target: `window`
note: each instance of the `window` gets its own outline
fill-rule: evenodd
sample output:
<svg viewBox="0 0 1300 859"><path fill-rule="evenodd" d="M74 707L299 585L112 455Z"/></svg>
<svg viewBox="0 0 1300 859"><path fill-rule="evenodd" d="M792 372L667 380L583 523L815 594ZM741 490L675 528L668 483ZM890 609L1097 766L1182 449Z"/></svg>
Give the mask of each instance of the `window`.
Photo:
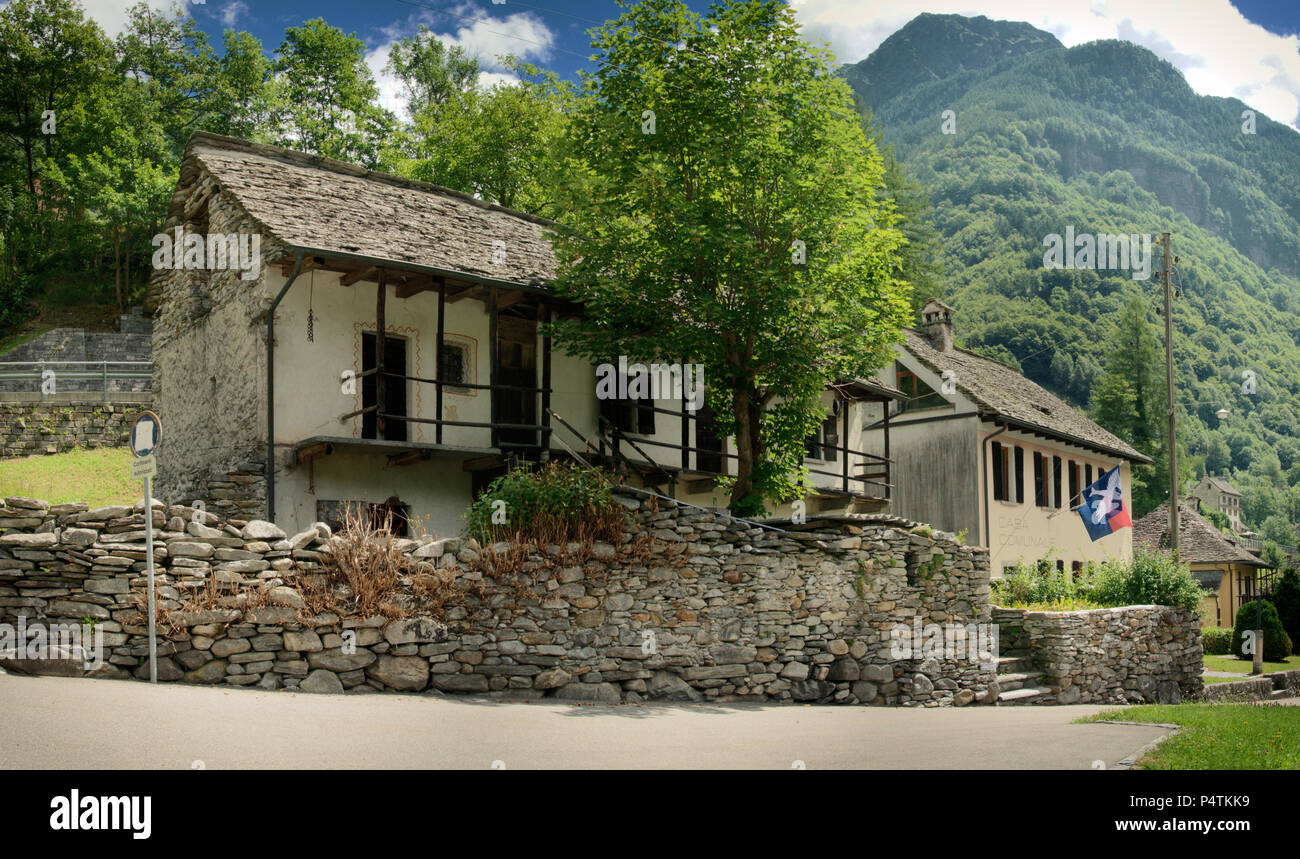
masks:
<svg viewBox="0 0 1300 859"><path fill-rule="evenodd" d="M407 375L407 342L405 338L386 333L384 357L385 383L385 395L384 414L399 416L407 416L407 382L399 377ZM376 334L365 331L362 335L362 372L373 370L376 366ZM378 405L378 374L372 374L362 378L362 408L371 408ZM408 441L407 422L390 418L384 420L384 440ZM377 439L377 411L369 411L362 416L362 439Z"/></svg>
<svg viewBox="0 0 1300 859"><path fill-rule="evenodd" d="M896 374L897 386L908 398L901 403L900 412L912 410L938 407L949 405L949 401L936 392L911 371L907 369L900 363L896 363Z"/></svg>
<svg viewBox="0 0 1300 859"><path fill-rule="evenodd" d="M1021 447L992 442L992 449L994 488L994 499L1014 503L1018 502L1024 497L1023 458L1024 451Z"/></svg>
<svg viewBox="0 0 1300 859"><path fill-rule="evenodd" d="M1007 492L1004 450L1002 444L993 441L992 446L993 494L995 500L1007 501Z"/></svg>
<svg viewBox="0 0 1300 859"><path fill-rule="evenodd" d="M438 362L438 377L444 386L444 391L460 394L472 394L472 389L461 386L474 383L473 374L473 348L471 342L445 339Z"/></svg>
<svg viewBox="0 0 1300 859"><path fill-rule="evenodd" d="M1034 451L1035 502L1037 506L1046 508L1050 506L1049 473L1049 458L1038 451Z"/></svg>
<svg viewBox="0 0 1300 859"><path fill-rule="evenodd" d="M1051 487L1052 487L1052 506L1059 510L1062 506L1062 484L1063 462L1061 456L1052 456L1053 463Z"/></svg>
<svg viewBox="0 0 1300 859"><path fill-rule="evenodd" d="M1058 559L1056 562L1056 567L1058 574L1063 574L1065 569L1064 564L1065 563L1063 559Z"/></svg>
<svg viewBox="0 0 1300 859"><path fill-rule="evenodd" d="M604 399L599 401L599 413L622 432L651 435L655 433L655 401L651 398L630 398L624 399ZM629 377L625 375L620 383L622 390L626 390L629 383Z"/></svg>
<svg viewBox="0 0 1300 859"><path fill-rule="evenodd" d="M1015 489L1015 501L1019 503L1023 501L1025 497L1024 484L1024 450L1018 446L1014 446L1014 463L1015 477L1014 481Z"/></svg>
<svg viewBox="0 0 1300 859"><path fill-rule="evenodd" d="M1068 460L1068 480L1069 506L1072 508L1079 506L1080 500L1080 466L1072 460Z"/></svg>
<svg viewBox="0 0 1300 859"><path fill-rule="evenodd" d="M808 436L805 443L808 458L820 459L826 462L837 462L837 453L836 448L839 444L838 429L837 431L838 418L832 415L823 420L818 432Z"/></svg>
<svg viewBox="0 0 1300 859"><path fill-rule="evenodd" d="M1085 490L1094 483L1093 471L1093 467L1090 463L1085 466L1085 479L1081 488Z"/></svg>
<svg viewBox="0 0 1300 859"><path fill-rule="evenodd" d="M352 502L352 511L355 515L367 517L372 527L381 528L388 524L394 537L409 537L409 505L402 502L395 495L382 503ZM344 527L348 510L348 502L318 499L316 503L316 519L327 524L335 534Z"/></svg>

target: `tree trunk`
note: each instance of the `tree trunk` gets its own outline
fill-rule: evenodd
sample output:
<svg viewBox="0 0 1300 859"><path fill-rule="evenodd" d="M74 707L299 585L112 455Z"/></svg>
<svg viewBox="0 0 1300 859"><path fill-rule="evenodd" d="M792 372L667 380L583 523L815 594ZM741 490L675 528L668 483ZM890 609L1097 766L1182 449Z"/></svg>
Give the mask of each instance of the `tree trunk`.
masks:
<svg viewBox="0 0 1300 859"><path fill-rule="evenodd" d="M736 438L738 464L736 480L732 490L729 507L734 512L742 512L748 515L753 514L753 497L756 493L753 481L753 473L756 465L761 462L764 450L761 434L761 418L762 408L754 391L748 387L735 391L733 398L733 415L737 425Z"/></svg>
<svg viewBox="0 0 1300 859"><path fill-rule="evenodd" d="M114 229L114 236L115 276L115 285L117 304L120 312L124 309L123 304L121 251L120 253L121 241L121 229Z"/></svg>

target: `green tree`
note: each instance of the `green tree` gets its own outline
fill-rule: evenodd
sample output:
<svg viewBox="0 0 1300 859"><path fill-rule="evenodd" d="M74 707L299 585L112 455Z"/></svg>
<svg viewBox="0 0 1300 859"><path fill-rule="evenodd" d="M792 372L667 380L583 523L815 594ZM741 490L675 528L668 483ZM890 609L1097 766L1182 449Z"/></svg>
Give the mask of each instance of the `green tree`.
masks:
<svg viewBox="0 0 1300 859"><path fill-rule="evenodd" d="M475 89L450 93L446 99L421 111L409 132L411 161L401 171L418 179L471 193L489 201L541 215L554 215L559 145L567 126L567 115L573 96L571 89L552 74L543 74L533 67L510 60L510 67L527 76L516 84L499 84L485 91Z"/></svg>
<svg viewBox="0 0 1300 859"><path fill-rule="evenodd" d="M823 418L820 397L828 381L867 374L887 361L910 312L909 291L898 275L904 239L880 193L884 169L828 53L802 41L790 7L776 0L719 3L700 17L675 0L647 0L594 32L598 69L585 79L570 136L562 220L567 228L555 234L559 292L585 305L585 318L562 323L557 334L570 350L596 360L666 358L704 364L710 405L737 442L738 462L729 505L738 515L761 515L767 503L792 497L800 490L805 439Z"/></svg>
<svg viewBox="0 0 1300 859"><path fill-rule="evenodd" d="M265 56L261 41L249 33L226 30L223 35L224 53L219 61L214 88L214 112L210 120L213 131L249 139L268 139L274 136L274 117L283 108L278 103L278 91L272 71L271 61Z"/></svg>
<svg viewBox="0 0 1300 859"><path fill-rule="evenodd" d="M128 26L117 38L118 65L120 73L135 84L148 89L157 106L156 120L164 127L175 149L179 151L192 130L198 126L212 105L217 60L205 34L177 3L166 10L155 10L142 0L129 10Z"/></svg>
<svg viewBox="0 0 1300 859"><path fill-rule="evenodd" d="M1294 643L1300 640L1300 575L1295 568L1287 568L1283 572L1272 594L1272 599L1284 628Z"/></svg>
<svg viewBox="0 0 1300 859"><path fill-rule="evenodd" d="M365 61L365 45L359 38L329 25L321 17L287 29L273 65L283 93L278 118L282 145L372 167L378 166L381 143L393 129L397 118L376 104L378 93L375 82Z"/></svg>
<svg viewBox="0 0 1300 859"><path fill-rule="evenodd" d="M415 35L400 39L393 44L386 69L402 81L410 117L417 118L455 97L470 92L475 86L480 71L478 61L458 45L448 46L422 23Z"/></svg>

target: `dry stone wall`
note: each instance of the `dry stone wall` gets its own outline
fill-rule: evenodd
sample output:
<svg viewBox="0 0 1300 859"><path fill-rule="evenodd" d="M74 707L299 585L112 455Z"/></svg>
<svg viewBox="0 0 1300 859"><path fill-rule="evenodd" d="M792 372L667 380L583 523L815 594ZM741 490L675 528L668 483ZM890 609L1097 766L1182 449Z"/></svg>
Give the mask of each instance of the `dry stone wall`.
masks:
<svg viewBox="0 0 1300 859"><path fill-rule="evenodd" d="M128 444L131 422L139 412L150 407L149 402L114 403L110 402L30 403L0 403L0 458L22 457L40 454L55 454L78 448L120 447Z"/></svg>
<svg viewBox="0 0 1300 859"><path fill-rule="evenodd" d="M996 607L993 614L1003 630L1001 645L1006 650L1029 650L1035 670L1042 672L1042 683L1053 691L1040 703L1174 703L1199 697L1202 692L1202 646L1199 619L1193 612L1166 606L1132 606L1071 612L1026 611Z"/></svg>
<svg viewBox="0 0 1300 859"><path fill-rule="evenodd" d="M483 547L461 538L405 540L398 545L420 569L446 572L464 599L439 613L414 602L406 617L350 616L307 610L300 584L322 573L334 547L326 525L290 537L270 523L194 515L190 508L156 506L159 605L164 617L158 679L316 692L429 691L578 701L699 700L793 701L937 706L989 701L996 694L992 666L939 653L896 659L891 636L899 626L988 622L989 575L986 552L927 529L865 517L844 518L816 532L780 533L686 507L657 508L621 495L632 516L622 545L595 544L581 561L559 557L560 547L530 547L519 561L522 588L515 594L492 588L479 597L485 556L507 546ZM0 510L0 622L35 625L93 617L103 635L107 663L97 671L102 676L146 678L147 631L138 608L145 585L143 508L100 508L9 498ZM240 591L197 609L187 595L204 592L210 582ZM8 659L9 670L33 670L37 663Z"/></svg>

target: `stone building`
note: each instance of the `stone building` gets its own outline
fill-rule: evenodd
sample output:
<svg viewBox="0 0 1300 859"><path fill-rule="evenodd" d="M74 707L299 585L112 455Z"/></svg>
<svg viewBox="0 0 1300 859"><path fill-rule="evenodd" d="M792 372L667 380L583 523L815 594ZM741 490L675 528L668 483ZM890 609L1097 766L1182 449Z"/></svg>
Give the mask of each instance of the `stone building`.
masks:
<svg viewBox="0 0 1300 859"><path fill-rule="evenodd" d="M1079 516L1070 509L1080 504L1083 490L1117 464L1120 469L1124 503L1131 512L1131 464L1153 461L1011 367L953 345L953 308L935 299L923 307L921 330L905 329L906 340L896 348L896 362L878 373L881 380L906 394L891 418L874 405L866 428L868 450L885 450L884 428L893 430L894 485L889 512L953 532L966 532L968 541L989 547L994 578L1018 562L1036 562L1051 556L1058 567L1078 567L1087 561L1132 557L1131 531L1125 528L1092 543Z"/></svg>
<svg viewBox="0 0 1300 859"><path fill-rule="evenodd" d="M1179 556L1189 567L1205 593L1199 606L1202 626L1233 627L1238 609L1262 591L1265 595L1270 591L1272 567L1225 535L1201 514L1196 499L1184 499L1179 508ZM1167 551L1170 547L1169 534L1169 506L1167 501L1133 524L1133 541L1139 549Z"/></svg>
<svg viewBox="0 0 1300 859"><path fill-rule="evenodd" d="M1242 494L1222 478L1205 475L1190 494L1199 499L1205 505L1226 515L1233 531L1238 534L1245 534L1246 530L1241 518L1241 506Z"/></svg>
<svg viewBox="0 0 1300 859"><path fill-rule="evenodd" d="M200 500L224 513L269 518L291 532L338 519L342 505L357 502L394 509L401 519L442 534L459 533L465 508L515 458L581 457L625 470L630 482L703 506L726 503L717 478L734 472L735 446L713 432L706 408L696 411L670 389L642 399L598 400L593 364L553 348L541 324L582 310L560 300L548 286L556 267L547 233L553 223L449 190L310 155L201 132L190 138L156 258L149 299L154 308L155 408L165 426L156 487L170 502ZM871 512L885 506L891 480L888 444L868 453L860 442L867 409L903 395L877 380L844 380L825 391L826 421L807 449L815 492L805 500L808 512Z"/></svg>

